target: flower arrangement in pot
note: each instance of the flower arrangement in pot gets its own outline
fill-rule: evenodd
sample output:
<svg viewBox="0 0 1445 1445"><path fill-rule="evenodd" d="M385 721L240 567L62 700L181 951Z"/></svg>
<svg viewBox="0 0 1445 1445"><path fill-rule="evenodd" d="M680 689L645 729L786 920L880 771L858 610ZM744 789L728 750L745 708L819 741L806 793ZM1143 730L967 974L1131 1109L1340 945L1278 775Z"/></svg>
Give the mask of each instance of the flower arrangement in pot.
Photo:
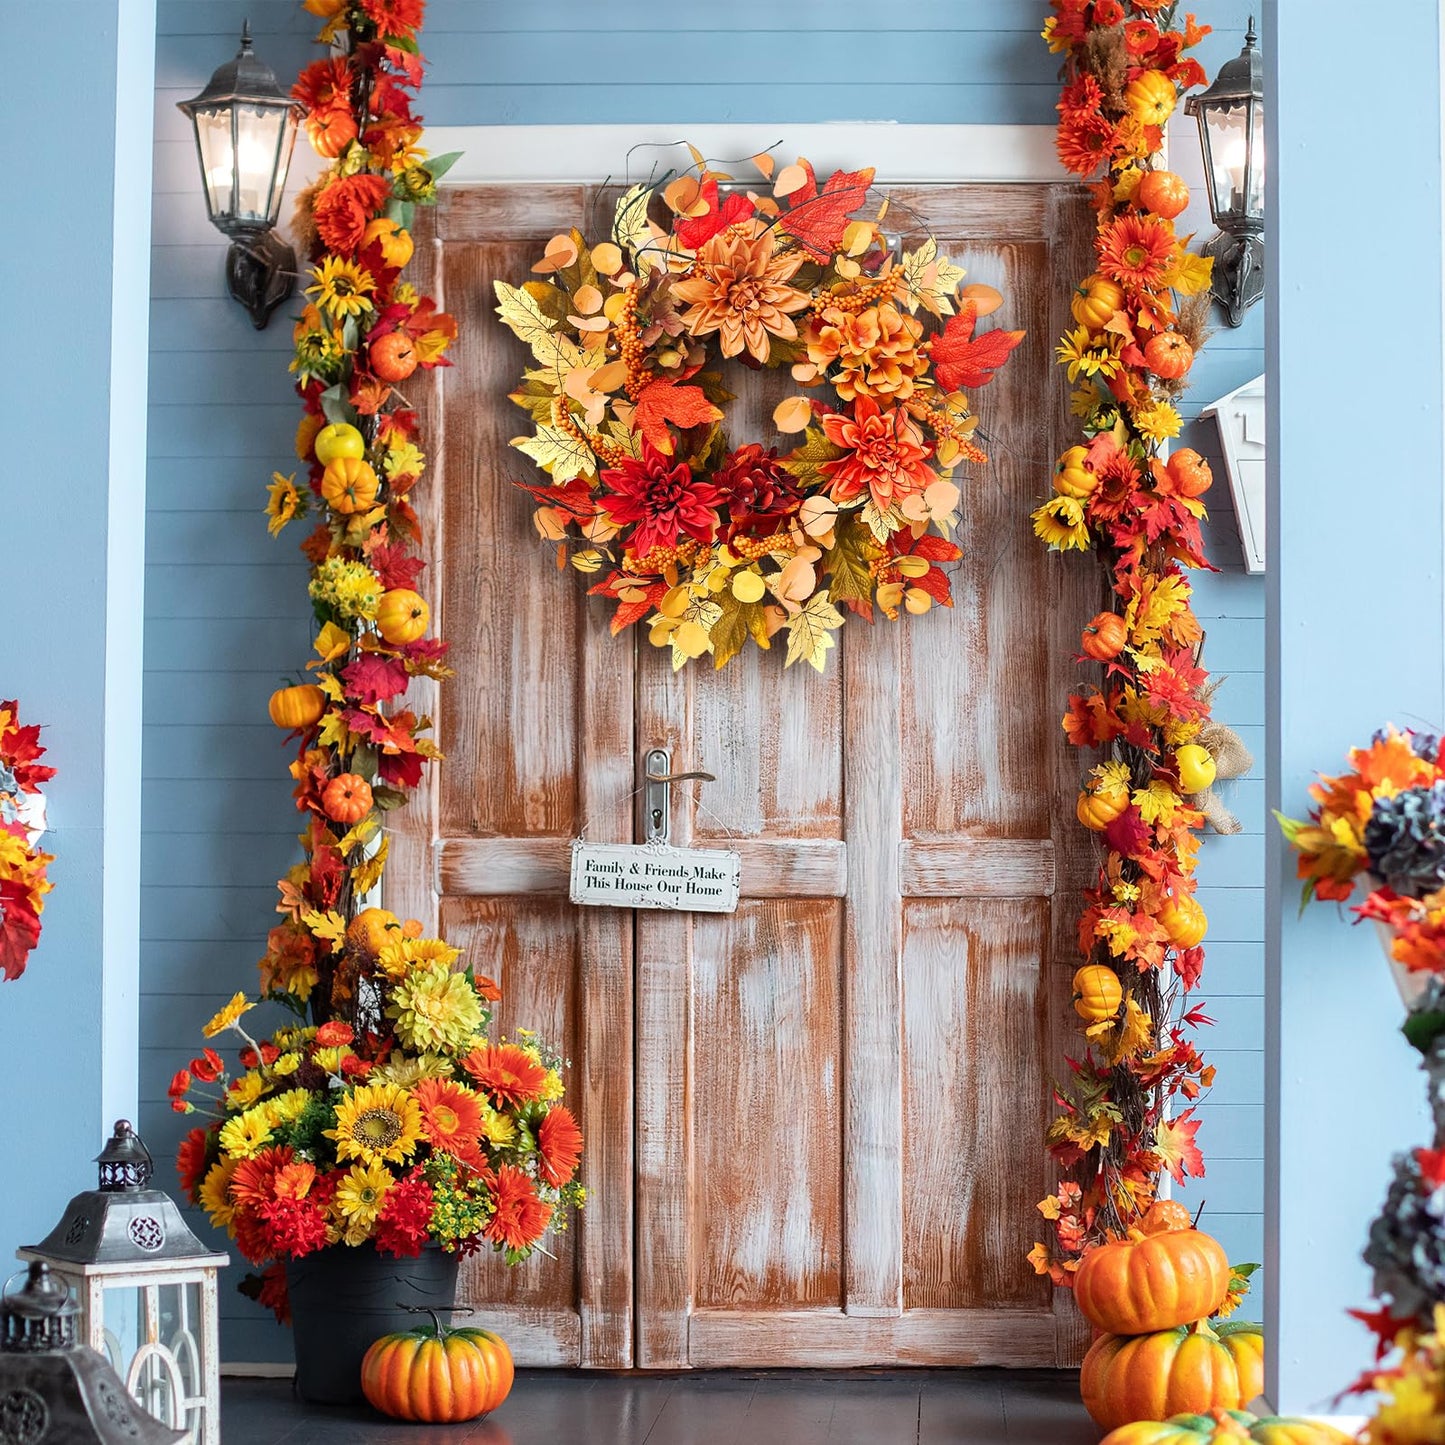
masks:
<svg viewBox="0 0 1445 1445"><path fill-rule="evenodd" d="M173 1108L213 1116L185 1137L177 1160L184 1189L261 1272L242 1287L284 1319L295 1304L299 1386L306 1399L358 1400L360 1359L379 1334L407 1324L397 1302L450 1305L458 1256L492 1248L513 1265L531 1256L549 1229L562 1229L585 1193L576 1176L583 1136L562 1100L561 1056L528 1031L509 1042L488 1037L492 1006L501 994L493 980L459 965L459 950L374 907L344 928L340 963L324 998L310 969L270 984L267 997L290 1008L295 1019L263 1037L251 1032L246 1018L256 1005L240 992L204 1026L207 1039L234 1033L241 1044L235 1068L210 1045L173 1078Z"/></svg>

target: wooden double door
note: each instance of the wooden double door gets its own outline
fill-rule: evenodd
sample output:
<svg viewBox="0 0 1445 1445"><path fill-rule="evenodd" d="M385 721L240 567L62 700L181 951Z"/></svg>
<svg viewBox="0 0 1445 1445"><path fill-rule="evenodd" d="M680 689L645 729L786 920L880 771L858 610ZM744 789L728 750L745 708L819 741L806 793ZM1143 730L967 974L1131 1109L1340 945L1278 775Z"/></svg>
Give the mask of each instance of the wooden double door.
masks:
<svg viewBox="0 0 1445 1445"><path fill-rule="evenodd" d="M607 1367L924 1364L1051 1365L1077 1356L1078 1322L1024 1261L1050 1181L1041 1142L1067 1031L1075 888L1091 866L1071 818L1078 773L1058 723L1081 624L1093 611L1079 568L1059 567L1032 538L1028 521L1068 427L1051 345L1066 323L1067 278L1087 270L1087 216L1073 187L965 185L894 192L927 220L954 259L1009 298L997 321L1030 335L978 404L992 464L966 486L953 607L896 623L849 621L824 676L753 648L716 673L703 661L674 675L666 651L608 633L608 612L533 534L529 500L512 486L530 467L508 444L526 420L507 400L527 357L493 314L492 280L522 278L550 235L610 213L588 187L480 187L445 191L426 238L423 281L461 321L461 341L423 400L433 455L422 502L430 570L424 578L458 674L428 704L446 761L402 818L387 871L387 905L435 925L504 987L499 1024L537 1028L569 1054L568 1095L585 1131L588 1205L574 1229L515 1271L487 1258L468 1263L462 1290L526 1363ZM673 789L672 842L738 849L743 901L732 916L577 908L566 897L571 840L642 841L636 796L645 752L663 747L677 769L706 768L717 781ZM771 437L769 379L737 368L734 439Z"/></svg>

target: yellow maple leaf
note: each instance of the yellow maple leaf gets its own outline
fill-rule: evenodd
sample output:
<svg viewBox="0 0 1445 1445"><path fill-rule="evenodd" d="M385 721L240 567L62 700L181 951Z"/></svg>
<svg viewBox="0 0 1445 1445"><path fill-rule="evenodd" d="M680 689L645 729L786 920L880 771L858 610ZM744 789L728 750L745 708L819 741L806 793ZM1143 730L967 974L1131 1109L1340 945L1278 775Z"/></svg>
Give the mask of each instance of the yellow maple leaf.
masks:
<svg viewBox="0 0 1445 1445"><path fill-rule="evenodd" d="M805 660L818 672L824 672L827 652L836 644L832 632L842 627L845 619L822 592L812 597L801 611L791 617L787 625L788 641L785 668L800 660Z"/></svg>
<svg viewBox="0 0 1445 1445"><path fill-rule="evenodd" d="M1125 1015L1114 1038L1104 1045L1104 1055L1110 1065L1115 1066L1125 1060L1135 1058L1153 1040L1153 1020L1131 995L1126 1001Z"/></svg>
<svg viewBox="0 0 1445 1445"><path fill-rule="evenodd" d="M1206 257L1186 250L1181 247L1166 270L1163 283L1182 295L1196 295L1208 290L1212 281L1213 257Z"/></svg>
<svg viewBox="0 0 1445 1445"><path fill-rule="evenodd" d="M384 837L375 853L352 871L353 894L358 895L367 893L377 885L383 872L389 849L390 837Z"/></svg>
<svg viewBox="0 0 1445 1445"><path fill-rule="evenodd" d="M344 854L369 841L380 828L380 818L374 813L370 813L345 834L336 845L339 851Z"/></svg>
<svg viewBox="0 0 1445 1445"><path fill-rule="evenodd" d="M307 664L308 670L323 667L349 651L352 644L349 634L334 623L327 622L322 628L314 642L314 647L319 659Z"/></svg>
<svg viewBox="0 0 1445 1445"><path fill-rule="evenodd" d="M966 275L965 270L951 262L947 255L939 255L936 238L930 236L914 251L904 252L900 267L902 278L907 290L906 304L910 312L915 312L920 304L931 313L939 317L953 315L957 288Z"/></svg>
<svg viewBox="0 0 1445 1445"><path fill-rule="evenodd" d="M567 481L579 476L594 476L597 470L597 461L590 449L570 433L549 425L540 425L532 438L513 438L510 444L529 457L540 467L559 481Z"/></svg>
<svg viewBox="0 0 1445 1445"><path fill-rule="evenodd" d="M1050 1265L1049 1252L1044 1244L1036 1242L1026 1257L1038 1275L1046 1275L1050 1273Z"/></svg>
<svg viewBox="0 0 1445 1445"><path fill-rule="evenodd" d="M317 938L331 945L330 952L338 951L344 939L346 930L346 920L336 910L329 910L325 913L315 910L309 910L301 915L300 922Z"/></svg>
<svg viewBox="0 0 1445 1445"><path fill-rule="evenodd" d="M1172 824L1175 812L1182 804L1180 796L1165 782L1153 780L1144 788L1136 790L1131 798L1145 823L1162 822L1166 827Z"/></svg>
<svg viewBox="0 0 1445 1445"><path fill-rule="evenodd" d="M533 347L536 340L550 336L556 323L544 314L537 300L525 290L498 279L493 284L499 303L496 310L504 323L529 347Z"/></svg>
<svg viewBox="0 0 1445 1445"><path fill-rule="evenodd" d="M1062 1205L1057 1195L1050 1195L1038 1203L1037 1210L1046 1219L1055 1220L1060 1217Z"/></svg>
<svg viewBox="0 0 1445 1445"><path fill-rule="evenodd" d="M1183 577L1172 576L1152 579L1152 585L1144 586L1131 600L1126 611L1126 622L1135 646L1142 646L1156 640L1166 631L1172 618L1186 606L1193 589Z"/></svg>
<svg viewBox="0 0 1445 1445"><path fill-rule="evenodd" d="M341 714L334 711L329 711L324 715L318 734L318 745L322 747L330 747L348 755L355 749L355 738L346 725Z"/></svg>

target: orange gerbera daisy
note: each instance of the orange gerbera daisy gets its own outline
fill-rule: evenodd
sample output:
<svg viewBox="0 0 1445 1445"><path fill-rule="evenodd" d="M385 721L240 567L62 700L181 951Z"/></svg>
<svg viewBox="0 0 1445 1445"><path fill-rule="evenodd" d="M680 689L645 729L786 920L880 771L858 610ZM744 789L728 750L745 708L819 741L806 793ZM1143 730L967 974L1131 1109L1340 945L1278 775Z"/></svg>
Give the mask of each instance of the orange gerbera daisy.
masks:
<svg viewBox="0 0 1445 1445"><path fill-rule="evenodd" d="M1056 136L1056 150L1062 164L1070 171L1083 176L1091 175L1112 153L1118 141L1118 131L1114 124L1097 112L1084 111L1065 115L1061 121Z"/></svg>
<svg viewBox="0 0 1445 1445"><path fill-rule="evenodd" d="M788 283L807 258L803 250L777 254L775 230L756 220L730 227L709 239L698 252L690 276L672 287L672 295L691 307L681 318L695 338L718 332L723 356L736 356L745 350L761 364L768 360L772 336L791 340L799 334L790 316L807 308L810 297Z"/></svg>
<svg viewBox="0 0 1445 1445"><path fill-rule="evenodd" d="M540 1156L539 1175L546 1183L559 1187L568 1182L576 1172L583 1144L583 1135L571 1111L565 1107L559 1106L549 1110L538 1127L537 1138Z"/></svg>
<svg viewBox="0 0 1445 1445"><path fill-rule="evenodd" d="M528 1249L542 1237L552 1216L553 1207L537 1196L533 1183L525 1173L511 1165L503 1164L496 1171L493 1192L495 1212L483 1231L484 1235L507 1250L522 1251Z"/></svg>
<svg viewBox="0 0 1445 1445"><path fill-rule="evenodd" d="M515 1045L485 1043L472 1050L461 1062L481 1090L490 1096L494 1105L498 1108L532 1101L541 1097L547 1082L547 1072L544 1066L523 1049Z"/></svg>
<svg viewBox="0 0 1445 1445"><path fill-rule="evenodd" d="M231 1196L237 1205L259 1206L276 1197L275 1184L277 1173L294 1161L294 1150L289 1146L271 1146L242 1161L237 1167L231 1182Z"/></svg>
<svg viewBox="0 0 1445 1445"><path fill-rule="evenodd" d="M1162 285L1177 242L1172 226L1154 215L1124 215L1102 228L1096 241L1101 272L1127 290L1134 291L1156 288Z"/></svg>
<svg viewBox="0 0 1445 1445"><path fill-rule="evenodd" d="M411 1092L421 1111L423 1134L433 1147L465 1161L478 1158L478 1137L483 1125L482 1102L472 1091L450 1079L431 1078L422 1080Z"/></svg>

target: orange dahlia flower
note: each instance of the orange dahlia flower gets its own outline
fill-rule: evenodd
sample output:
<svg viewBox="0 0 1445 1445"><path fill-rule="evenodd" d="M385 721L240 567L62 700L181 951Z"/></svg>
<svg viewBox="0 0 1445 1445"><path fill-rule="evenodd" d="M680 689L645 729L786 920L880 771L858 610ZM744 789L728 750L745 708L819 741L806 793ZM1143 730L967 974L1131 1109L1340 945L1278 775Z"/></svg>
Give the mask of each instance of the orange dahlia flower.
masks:
<svg viewBox="0 0 1445 1445"><path fill-rule="evenodd" d="M823 463L819 470L830 477L829 497L839 503L853 500L866 492L877 506L884 511L908 495L922 491L937 478L927 464L928 447L918 426L899 408L882 409L870 396L859 396L848 413L828 413L822 419L823 430L830 441L846 450L843 458Z"/></svg>
<svg viewBox="0 0 1445 1445"><path fill-rule="evenodd" d="M824 372L835 366L839 369L831 378L839 397L849 401L859 395L891 397L900 401L912 395L917 378L926 370L927 362L917 349L923 334L922 322L887 303L855 313L835 307L826 308L809 326L806 339L809 359Z"/></svg>
<svg viewBox="0 0 1445 1445"><path fill-rule="evenodd" d="M757 220L734 226L710 238L699 251L687 279L673 285L672 294L690 307L681 317L694 338L718 332L723 356L736 356L745 350L761 364L768 360L772 336L791 340L799 334L791 316L807 308L809 296L788 284L807 257L801 250L781 254L776 251L776 232Z"/></svg>

